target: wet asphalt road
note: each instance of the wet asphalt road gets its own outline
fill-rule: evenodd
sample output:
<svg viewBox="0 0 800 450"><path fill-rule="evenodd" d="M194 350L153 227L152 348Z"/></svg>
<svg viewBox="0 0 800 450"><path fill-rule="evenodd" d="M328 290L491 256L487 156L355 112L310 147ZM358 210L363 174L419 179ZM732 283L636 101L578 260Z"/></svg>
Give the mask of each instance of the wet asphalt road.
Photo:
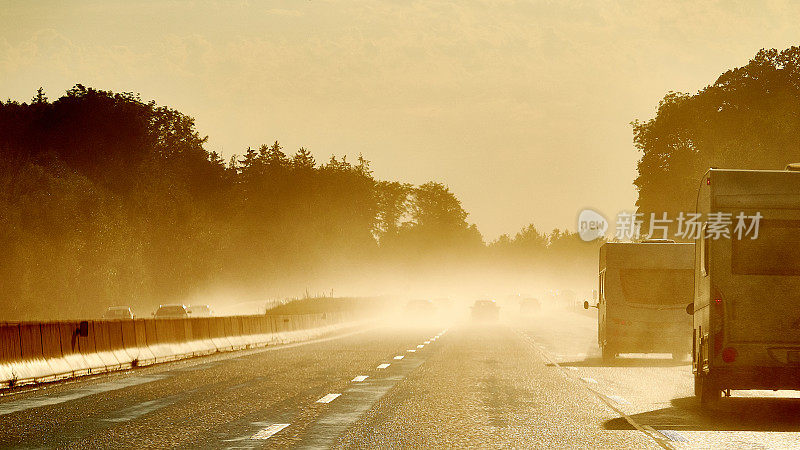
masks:
<svg viewBox="0 0 800 450"><path fill-rule="evenodd" d="M376 328L297 345L212 356L13 392L0 398L0 447L135 448L148 447L221 448L444 448L462 447L563 448L684 448L709 447L752 448L800 446L800 400L771 393L748 393L752 396L724 399L715 411L702 412L693 397L689 364L645 355L629 355L610 365L600 363L595 344L596 328L594 318L562 311L507 323L485 325L461 324L412 328Z"/></svg>

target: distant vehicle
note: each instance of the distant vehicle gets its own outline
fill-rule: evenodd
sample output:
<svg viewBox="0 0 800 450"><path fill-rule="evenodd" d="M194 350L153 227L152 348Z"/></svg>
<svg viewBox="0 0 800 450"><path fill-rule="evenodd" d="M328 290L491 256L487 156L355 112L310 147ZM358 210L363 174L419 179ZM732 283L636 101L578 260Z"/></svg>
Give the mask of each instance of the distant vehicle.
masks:
<svg viewBox="0 0 800 450"><path fill-rule="evenodd" d="M541 311L541 304L537 298L525 298L520 301L520 314L524 315L528 315L535 314Z"/></svg>
<svg viewBox="0 0 800 450"><path fill-rule="evenodd" d="M154 314L155 319L189 318L188 312L185 305L179 304L170 304L166 305L161 305Z"/></svg>
<svg viewBox="0 0 800 450"><path fill-rule="evenodd" d="M494 300L485 299L476 301L471 308L471 315L473 320L486 321L495 321L499 319L499 307Z"/></svg>
<svg viewBox="0 0 800 450"><path fill-rule="evenodd" d="M648 242L642 243L605 243L599 249L599 264L598 291L592 294L598 301L598 341L603 359L607 361L614 359L619 353L671 353L676 360L685 356L691 349L690 329L691 323L684 311L687 301L691 301L693 294L693 261L694 243ZM588 300L583 307L590 308Z"/></svg>
<svg viewBox="0 0 800 450"><path fill-rule="evenodd" d="M696 212L703 214L704 220L710 212L732 213L731 238L710 239L704 231L695 244L695 283L697 287L693 301L685 310L693 316L693 366L695 393L703 404L708 404L730 390L765 389L800 389L800 173L791 165L785 170L733 170L709 169L701 180L697 200ZM753 232L739 239L734 231L740 211L751 217L759 213L757 238L753 239Z"/></svg>
<svg viewBox="0 0 800 450"><path fill-rule="evenodd" d="M421 299L409 301L406 305L405 310L405 314L417 317L430 318L436 313L436 307L431 300L424 300Z"/></svg>
<svg viewBox="0 0 800 450"><path fill-rule="evenodd" d="M190 317L209 317L213 316L213 311L210 305L191 305L187 308L187 312Z"/></svg>
<svg viewBox="0 0 800 450"><path fill-rule="evenodd" d="M134 319L134 315L130 307L126 306L111 306L104 312L103 317L105 319L127 319L131 320Z"/></svg>

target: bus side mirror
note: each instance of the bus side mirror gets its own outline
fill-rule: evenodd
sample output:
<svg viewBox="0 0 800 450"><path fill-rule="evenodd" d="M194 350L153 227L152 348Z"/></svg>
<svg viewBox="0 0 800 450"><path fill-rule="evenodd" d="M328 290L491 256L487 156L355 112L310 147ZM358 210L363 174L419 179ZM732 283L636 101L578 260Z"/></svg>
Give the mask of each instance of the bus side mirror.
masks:
<svg viewBox="0 0 800 450"><path fill-rule="evenodd" d="M596 290L592 290L592 296L593 300L597 300L598 298L598 291Z"/></svg>
<svg viewBox="0 0 800 450"><path fill-rule="evenodd" d="M689 315L693 315L694 313L694 302L690 303L686 306L686 313Z"/></svg>
<svg viewBox="0 0 800 450"><path fill-rule="evenodd" d="M588 311L589 305L588 301L584 301L583 304L584 309L587 309Z"/></svg>

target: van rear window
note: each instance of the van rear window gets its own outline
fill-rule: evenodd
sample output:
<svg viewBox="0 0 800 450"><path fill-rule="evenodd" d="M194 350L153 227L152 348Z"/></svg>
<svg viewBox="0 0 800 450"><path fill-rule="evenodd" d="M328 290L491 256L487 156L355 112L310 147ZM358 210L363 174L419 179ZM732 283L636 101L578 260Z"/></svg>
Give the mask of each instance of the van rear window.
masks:
<svg viewBox="0 0 800 450"><path fill-rule="evenodd" d="M759 224L758 237L754 239L747 238L740 240L732 238L731 270L733 274L742 275L772 275L795 276L800 275L800 220L766 220L762 219Z"/></svg>
<svg viewBox="0 0 800 450"><path fill-rule="evenodd" d="M621 269L620 274L620 280L624 298L627 303L654 305L684 305L690 303L693 299L694 269Z"/></svg>

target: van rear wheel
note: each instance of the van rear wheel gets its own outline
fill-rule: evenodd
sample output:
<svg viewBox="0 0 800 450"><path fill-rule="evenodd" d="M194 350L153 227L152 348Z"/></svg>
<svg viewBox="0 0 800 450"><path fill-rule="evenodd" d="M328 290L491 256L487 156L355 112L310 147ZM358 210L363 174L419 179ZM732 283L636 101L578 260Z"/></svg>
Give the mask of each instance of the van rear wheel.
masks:
<svg viewBox="0 0 800 450"><path fill-rule="evenodd" d="M700 402L702 406L710 406L719 400L722 390L710 375L701 374L695 374L695 395L699 397Z"/></svg>
<svg viewBox="0 0 800 450"><path fill-rule="evenodd" d="M616 354L607 346L602 346L601 349L602 360L605 362L611 362L615 360Z"/></svg>

